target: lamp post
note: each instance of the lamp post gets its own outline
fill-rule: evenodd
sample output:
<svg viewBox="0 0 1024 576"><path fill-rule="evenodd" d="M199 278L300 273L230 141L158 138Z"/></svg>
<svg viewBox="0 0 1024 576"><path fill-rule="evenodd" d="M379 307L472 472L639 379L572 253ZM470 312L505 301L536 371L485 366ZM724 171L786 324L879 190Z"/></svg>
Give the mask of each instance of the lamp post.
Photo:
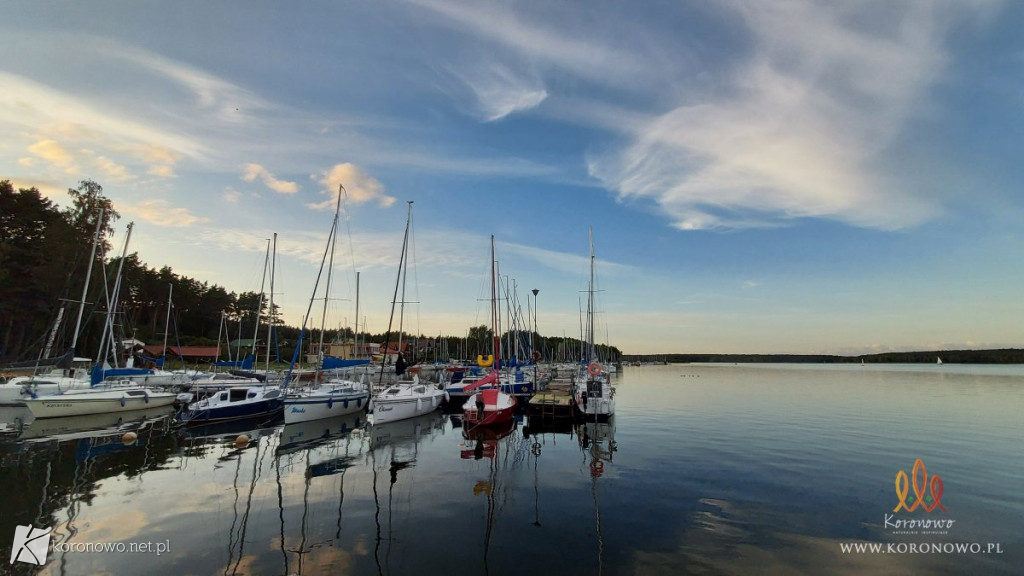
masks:
<svg viewBox="0 0 1024 576"><path fill-rule="evenodd" d="M533 316L534 314L533 323L533 331L531 335L531 342L534 334L536 334L538 340L537 344L539 347L540 341L539 333L537 330L537 296L540 290L535 288L531 290L534 297ZM532 347L532 341L531 344Z"/></svg>

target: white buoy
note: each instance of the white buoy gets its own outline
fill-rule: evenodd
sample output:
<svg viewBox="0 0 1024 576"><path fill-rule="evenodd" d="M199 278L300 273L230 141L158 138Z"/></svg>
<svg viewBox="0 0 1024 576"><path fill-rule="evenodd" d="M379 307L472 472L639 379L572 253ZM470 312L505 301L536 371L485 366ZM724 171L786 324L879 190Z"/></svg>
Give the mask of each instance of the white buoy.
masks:
<svg viewBox="0 0 1024 576"><path fill-rule="evenodd" d="M122 443L125 445L130 445L134 444L137 440L137 434L132 431L127 431L122 437Z"/></svg>

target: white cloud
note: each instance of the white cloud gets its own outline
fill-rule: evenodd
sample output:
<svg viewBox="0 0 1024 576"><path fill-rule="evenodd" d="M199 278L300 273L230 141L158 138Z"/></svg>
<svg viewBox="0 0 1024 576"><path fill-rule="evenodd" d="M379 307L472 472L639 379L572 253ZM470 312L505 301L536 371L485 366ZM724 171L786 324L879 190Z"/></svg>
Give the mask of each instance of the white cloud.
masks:
<svg viewBox="0 0 1024 576"><path fill-rule="evenodd" d="M116 181L121 182L127 181L135 178L126 167L121 165L106 157L98 155L95 159L95 163L106 176Z"/></svg>
<svg viewBox="0 0 1024 576"><path fill-rule="evenodd" d="M133 217L161 227L188 227L202 223L208 223L210 219L192 214L187 208L171 206L169 202L162 200L148 200L135 204L118 204L118 211L124 215Z"/></svg>
<svg viewBox="0 0 1024 576"><path fill-rule="evenodd" d="M824 217L863 227L894 229L912 226L937 215L941 208L880 168L886 151L912 116L926 101L944 66L943 38L958 10L948 10L929 0L894 5L794 2L738 3L734 7L756 40L750 58L730 75L728 94L680 105L636 128L633 143L618 153L592 160L589 170L625 199L651 198L682 230L727 227L778 226L795 217ZM874 26L863 24L873 17Z"/></svg>
<svg viewBox="0 0 1024 576"><path fill-rule="evenodd" d="M40 159L70 175L74 175L78 173L78 169L75 163L73 155L62 146L54 140L47 139L41 140L29 146L27 150Z"/></svg>
<svg viewBox="0 0 1024 576"><path fill-rule="evenodd" d="M298 192L299 189L296 183L277 179L277 178L263 167L257 164L249 163L244 166L244 171L242 179L247 182L252 182L258 179L265 185L272 190L280 194L292 195Z"/></svg>
<svg viewBox="0 0 1024 576"><path fill-rule="evenodd" d="M385 189L382 183L367 174L351 163L341 163L322 173L311 177L322 186L323 192L329 199L320 203L307 205L308 207L319 210L333 210L337 202L337 196L340 192L339 185L344 186L347 195L345 201L354 204L361 204L373 201L377 202L379 206L387 208L392 205L397 199L384 193Z"/></svg>

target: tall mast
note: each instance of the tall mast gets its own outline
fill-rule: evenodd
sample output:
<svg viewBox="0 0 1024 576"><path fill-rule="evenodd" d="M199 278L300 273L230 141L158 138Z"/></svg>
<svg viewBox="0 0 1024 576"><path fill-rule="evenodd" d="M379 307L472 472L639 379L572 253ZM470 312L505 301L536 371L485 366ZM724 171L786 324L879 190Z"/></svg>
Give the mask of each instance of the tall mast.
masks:
<svg viewBox="0 0 1024 576"><path fill-rule="evenodd" d="M403 250L400 273L401 281L400 319L398 341L398 352L402 352L402 340L404 332L404 310L407 275L408 251L409 234L413 201L408 201L408 211L407 222L403 246Z"/></svg>
<svg viewBox="0 0 1024 576"><path fill-rule="evenodd" d="M254 356L254 366L256 366L255 360L256 352L256 343L258 336L260 326L259 324L261 316L266 276L270 258L271 240L267 238L267 247L259 297L258 300L256 314L256 320L253 335L253 343L251 349Z"/></svg>
<svg viewBox="0 0 1024 576"><path fill-rule="evenodd" d="M590 264L590 271L588 297L587 316L588 363L595 360L594 355L594 321L593 317L594 311L594 269L595 261L592 226L589 230Z"/></svg>
<svg viewBox="0 0 1024 576"><path fill-rule="evenodd" d="M168 303L165 324L165 329L162 352L161 354L163 359L161 369L166 362L166 357L167 343L172 304L173 288L173 283L169 283L169 290ZM220 343L218 338L218 349Z"/></svg>
<svg viewBox="0 0 1024 576"><path fill-rule="evenodd" d="M323 349L325 328L326 326L326 315L329 301L334 262L334 257L337 235L340 207L343 187L339 184L339 189L335 213L328 242L329 251L330 253L327 274L318 348L318 355L317 380L319 380L322 361L325 355Z"/></svg>
<svg viewBox="0 0 1024 576"><path fill-rule="evenodd" d="M498 317L497 302L496 279L495 249L494 244L494 236L491 234L491 272L492 276L491 289L491 306L493 341L494 365L495 372L500 369L501 348L500 345L500 336L498 332Z"/></svg>
<svg viewBox="0 0 1024 576"><path fill-rule="evenodd" d="M359 295L360 273L356 271L356 291L355 314L355 318L353 340L353 357L358 357L359 351L358 353L359 321Z"/></svg>
<svg viewBox="0 0 1024 576"><path fill-rule="evenodd" d="M408 201L407 221L405 231L393 298L391 311L388 328L384 340L385 349L382 355L382 368L379 375L378 386L382 384L383 380L384 366L386 365L388 353L387 347L390 339L395 307L398 301L399 285L402 281L406 257L413 201ZM401 346L401 340L400 338L399 351ZM403 291L403 301L404 299L404 289Z"/></svg>
<svg viewBox="0 0 1024 576"><path fill-rule="evenodd" d="M97 245L100 237L105 209L100 208L93 240L85 282L79 304L79 308L74 332L72 338L71 348L75 349L77 342L87 294L90 282L93 264L94 264Z"/></svg>
<svg viewBox="0 0 1024 576"><path fill-rule="evenodd" d="M268 313L268 323L266 359L265 363L267 372L269 373L270 361L271 340L274 320L274 305L273 301L274 291L274 282L276 262L276 243L277 233L273 233L273 244L272 257L270 261L270 287Z"/></svg>

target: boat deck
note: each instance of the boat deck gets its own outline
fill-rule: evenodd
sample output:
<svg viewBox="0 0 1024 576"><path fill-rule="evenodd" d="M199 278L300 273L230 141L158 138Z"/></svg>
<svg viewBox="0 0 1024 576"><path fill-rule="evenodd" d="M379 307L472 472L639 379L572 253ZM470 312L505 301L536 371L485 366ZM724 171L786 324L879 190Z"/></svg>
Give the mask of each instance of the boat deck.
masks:
<svg viewBox="0 0 1024 576"><path fill-rule="evenodd" d="M544 391L539 392L529 399L528 410L531 416L546 419L572 418L574 414L574 402L570 386L551 382Z"/></svg>

